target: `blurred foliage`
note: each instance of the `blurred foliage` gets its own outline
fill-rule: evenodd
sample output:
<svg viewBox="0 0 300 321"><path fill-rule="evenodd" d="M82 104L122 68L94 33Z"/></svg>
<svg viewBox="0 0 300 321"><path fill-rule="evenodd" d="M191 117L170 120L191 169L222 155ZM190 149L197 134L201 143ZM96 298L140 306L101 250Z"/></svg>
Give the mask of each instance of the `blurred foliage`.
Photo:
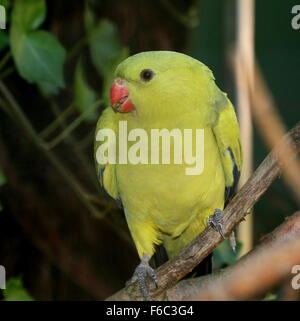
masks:
<svg viewBox="0 0 300 321"><path fill-rule="evenodd" d="M22 280L20 277L12 278L11 277L6 284L6 288L3 292L4 297L4 301L32 301L33 299L24 287L23 284Z"/></svg>
<svg viewBox="0 0 300 321"><path fill-rule="evenodd" d="M0 30L0 52L4 49L9 45L9 38L7 32L3 31L5 30Z"/></svg>
<svg viewBox="0 0 300 321"><path fill-rule="evenodd" d="M236 262L238 259L240 251L241 251L242 245L241 243L237 241L237 243L235 251L232 249L229 240L226 240L220 244L213 253L213 264L214 270L217 270L223 268L232 264Z"/></svg>
<svg viewBox="0 0 300 321"><path fill-rule="evenodd" d="M98 23L94 25L91 21L95 21L95 17L94 19L89 18L87 24L87 28L90 50L92 61L98 72L100 76L104 77L103 95L106 104L109 105L109 89L113 80L114 75L114 71L117 65L129 55L129 50L121 45L118 39L118 35L116 26L111 22L106 19L101 19ZM93 13L87 13L86 16L91 17ZM89 12L89 9L85 9Z"/></svg>
<svg viewBox="0 0 300 321"><path fill-rule="evenodd" d="M261 300L264 301L276 301L278 299L278 295L273 293L267 293L263 299Z"/></svg>
<svg viewBox="0 0 300 321"><path fill-rule="evenodd" d="M82 113L89 109L95 104L97 96L95 92L88 84L85 77L84 72L83 64L82 60L79 60L77 64L75 72L74 89L74 106L78 108L78 110ZM94 110L86 116L86 120L95 120L96 118L96 114Z"/></svg>
<svg viewBox="0 0 300 321"><path fill-rule="evenodd" d="M6 183L6 179L4 175L4 174L0 168L0 187Z"/></svg>

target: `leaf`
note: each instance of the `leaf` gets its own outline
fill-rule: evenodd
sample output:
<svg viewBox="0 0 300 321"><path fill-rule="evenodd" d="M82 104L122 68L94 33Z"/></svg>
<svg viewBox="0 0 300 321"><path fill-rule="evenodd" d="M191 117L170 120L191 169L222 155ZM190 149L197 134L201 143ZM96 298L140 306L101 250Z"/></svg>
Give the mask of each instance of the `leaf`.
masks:
<svg viewBox="0 0 300 321"><path fill-rule="evenodd" d="M84 17L84 21L85 27L87 32L90 32L93 28L95 24L96 20L96 18L94 12L90 7L87 1L85 3Z"/></svg>
<svg viewBox="0 0 300 321"><path fill-rule="evenodd" d="M47 82L51 84L56 85L59 87L64 87L63 66L66 55L65 49L52 34L45 31L37 31L26 34L20 34L18 29L12 28L11 35L11 44L13 56L16 64L17 69L20 75L30 83Z"/></svg>
<svg viewBox="0 0 300 321"><path fill-rule="evenodd" d="M214 260L214 264L217 269L230 265L236 262L240 251L241 249L241 243L237 241L236 253L234 253L230 245L230 244L229 240L226 240L217 247L213 254Z"/></svg>
<svg viewBox="0 0 300 321"><path fill-rule="evenodd" d="M9 44L9 38L7 32L4 30L0 30L0 51L6 48Z"/></svg>
<svg viewBox="0 0 300 321"><path fill-rule="evenodd" d="M122 49L122 47L118 40L117 33L117 29L113 23L103 18L97 25L90 33L89 36L90 51L92 60L99 74L103 76L106 72L108 67L114 59L116 59Z"/></svg>
<svg viewBox="0 0 300 321"><path fill-rule="evenodd" d="M4 6L7 10L9 8L11 4L9 0L0 0L0 5Z"/></svg>
<svg viewBox="0 0 300 321"><path fill-rule="evenodd" d="M64 87L63 66L66 54L65 50L56 38L51 33L44 31L32 31L39 27L44 21L46 14L46 4L44 0L17 0L14 5L12 16L12 23L10 35L10 41L13 57L19 74L30 83L47 83L59 87Z"/></svg>
<svg viewBox="0 0 300 321"><path fill-rule="evenodd" d="M75 95L74 101L75 107L77 107L81 113L85 112L94 105L96 100L97 96L95 92L88 84L85 78L84 73L82 61L82 59L81 58L77 64L75 72L74 91L74 97ZM96 119L96 114L94 109L91 113L88 113L86 119L88 120L92 120Z"/></svg>
<svg viewBox="0 0 300 321"><path fill-rule="evenodd" d="M278 299L278 295L274 293L267 293L263 299L261 300L264 301L274 301Z"/></svg>
<svg viewBox="0 0 300 321"><path fill-rule="evenodd" d="M59 94L59 87L57 85L47 82L39 82L38 85L38 87L42 95L46 96L44 97L55 96Z"/></svg>
<svg viewBox="0 0 300 321"><path fill-rule="evenodd" d="M33 299L23 286L21 278L10 278L6 284L6 288L3 292L5 301L32 301Z"/></svg>
<svg viewBox="0 0 300 321"><path fill-rule="evenodd" d="M12 25L17 26L23 32L28 32L37 29L44 22L46 15L46 4L44 0L16 0L14 6L12 16Z"/></svg>
<svg viewBox="0 0 300 321"><path fill-rule="evenodd" d="M93 18L90 17L88 21L88 18L86 24L87 31L89 35L89 40L90 52L93 63L97 70L98 74L104 78L103 94L105 103L108 104L109 102L109 90L111 86L114 76L115 69L120 62L127 58L129 54L129 50L121 45L118 39L117 29L115 25L108 20L104 19L99 22L92 30L90 30ZM86 13L86 15L92 15L92 13Z"/></svg>

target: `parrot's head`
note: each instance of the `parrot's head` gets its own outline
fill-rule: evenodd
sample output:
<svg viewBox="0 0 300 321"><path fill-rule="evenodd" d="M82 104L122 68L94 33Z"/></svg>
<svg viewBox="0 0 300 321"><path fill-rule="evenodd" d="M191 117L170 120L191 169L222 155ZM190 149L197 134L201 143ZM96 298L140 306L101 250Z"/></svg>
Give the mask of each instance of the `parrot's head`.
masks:
<svg viewBox="0 0 300 321"><path fill-rule="evenodd" d="M202 102L203 105L210 97L210 84L215 82L211 71L203 64L197 60L180 53L168 51L152 51L137 54L130 57L123 61L117 68L115 74L116 77L112 85L110 92L111 105L114 110L121 113L127 113L142 117L160 117L179 116L190 111Z"/></svg>

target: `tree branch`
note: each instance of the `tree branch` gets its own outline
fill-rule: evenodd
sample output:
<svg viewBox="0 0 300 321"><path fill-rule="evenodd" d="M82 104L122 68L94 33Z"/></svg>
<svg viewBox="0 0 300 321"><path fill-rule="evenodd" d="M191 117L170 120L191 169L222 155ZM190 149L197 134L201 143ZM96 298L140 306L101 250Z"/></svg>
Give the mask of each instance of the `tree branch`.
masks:
<svg viewBox="0 0 300 321"><path fill-rule="evenodd" d="M207 276L181 281L174 287L167 291L167 300L242 300L251 299L263 294L282 282L290 276L292 276L291 271L293 266L300 263L300 211L290 217L270 234L264 237L261 244L234 264L219 273ZM292 284L288 285L292 288Z"/></svg>
<svg viewBox="0 0 300 321"><path fill-rule="evenodd" d="M158 282L158 287L154 288L153 284L148 283L151 296L156 299L161 299L164 292L168 289L173 286L196 266L223 241L220 235L210 227L205 230L196 239L183 249L181 253L163 265L157 270ZM224 221L224 233L227 237L233 229L250 211L259 198L261 197L278 175L280 170L277 160L272 151L265 159L254 173L240 190L224 211L223 219ZM143 298L136 283L121 290L106 300L142 300ZM276 148L280 148L280 145L285 144L287 139L291 139L296 150L300 151L300 123L298 123L281 141Z"/></svg>

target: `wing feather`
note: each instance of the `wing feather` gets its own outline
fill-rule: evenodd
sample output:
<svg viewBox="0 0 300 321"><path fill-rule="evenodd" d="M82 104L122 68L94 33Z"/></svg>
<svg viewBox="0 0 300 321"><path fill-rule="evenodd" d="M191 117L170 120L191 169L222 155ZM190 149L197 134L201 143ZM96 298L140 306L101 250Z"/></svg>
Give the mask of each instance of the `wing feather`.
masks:
<svg viewBox="0 0 300 321"><path fill-rule="evenodd" d="M114 113L112 109L108 106L103 112L97 124L96 129L96 138L94 147L94 151L98 178L102 187L109 196L114 199L119 207L122 207L121 199L119 193L118 188L115 171L115 164L100 164L97 160L97 151L101 144L103 144L107 141L98 141L97 137L99 130L104 129L111 129L117 134L118 129ZM115 146L112 147L115 148Z"/></svg>
<svg viewBox="0 0 300 321"><path fill-rule="evenodd" d="M240 175L242 164L242 152L241 148L239 128L237 118L233 106L225 93L218 90L217 98L214 104L214 107L217 114L216 120L213 126L213 130L220 154L224 171L225 179L225 201L230 200L238 182Z"/></svg>

